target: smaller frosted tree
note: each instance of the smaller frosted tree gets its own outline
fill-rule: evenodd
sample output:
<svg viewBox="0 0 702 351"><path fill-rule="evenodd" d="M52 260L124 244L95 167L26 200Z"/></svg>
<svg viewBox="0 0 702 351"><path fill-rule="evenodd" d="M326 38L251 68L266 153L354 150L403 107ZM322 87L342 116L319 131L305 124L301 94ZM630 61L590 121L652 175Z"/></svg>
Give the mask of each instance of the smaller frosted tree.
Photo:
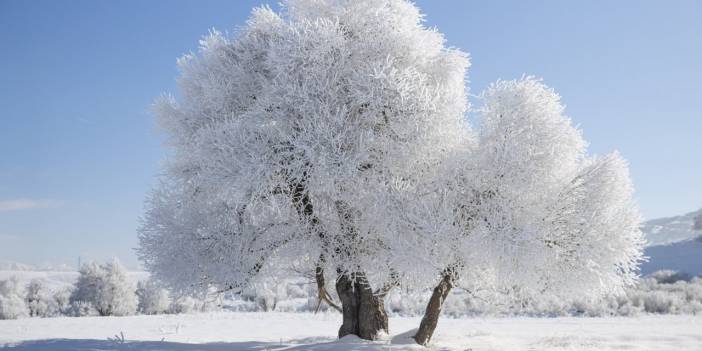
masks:
<svg viewBox="0 0 702 351"><path fill-rule="evenodd" d="M487 289L504 292L515 298L537 298L546 294L561 297L595 297L610 292L620 292L635 281L642 256L643 236L639 229L640 219L626 162L616 152L602 157L588 157L581 132L572 126L556 93L534 78L529 77L516 81L498 81L483 94L482 121L476 148L466 155L458 155L443 180L439 180L433 196L424 196L425 201L403 201L406 205L416 203L414 221L407 221L412 227L429 229L420 232L424 245L420 250L438 253L445 263L434 258L433 263L440 277L415 338L419 344L426 344L434 331L443 302L460 277L467 289Z"/></svg>
<svg viewBox="0 0 702 351"><path fill-rule="evenodd" d="M10 278L11 279L0 281L0 319L14 319L28 316L29 312L24 300L24 293L23 288L15 276Z"/></svg>
<svg viewBox="0 0 702 351"><path fill-rule="evenodd" d="M25 299L29 311L29 315L33 317L44 317L52 314L52 299L51 292L45 284L40 279L33 279L28 285Z"/></svg>
<svg viewBox="0 0 702 351"><path fill-rule="evenodd" d="M78 280L75 285L76 288L70 297L73 304L90 303L101 316L115 316L130 315L136 313L137 301L133 284L128 280L125 269L116 259L101 265L93 262L84 265L80 270L80 274Z"/></svg>
<svg viewBox="0 0 702 351"><path fill-rule="evenodd" d="M702 210L700 210L696 217L695 216L693 227L694 230L702 230Z"/></svg>
<svg viewBox="0 0 702 351"><path fill-rule="evenodd" d="M69 298L72 290L68 287L56 290L51 290L44 280L38 279L34 279L27 285L25 297L25 302L31 317L54 317L66 312L69 305Z"/></svg>

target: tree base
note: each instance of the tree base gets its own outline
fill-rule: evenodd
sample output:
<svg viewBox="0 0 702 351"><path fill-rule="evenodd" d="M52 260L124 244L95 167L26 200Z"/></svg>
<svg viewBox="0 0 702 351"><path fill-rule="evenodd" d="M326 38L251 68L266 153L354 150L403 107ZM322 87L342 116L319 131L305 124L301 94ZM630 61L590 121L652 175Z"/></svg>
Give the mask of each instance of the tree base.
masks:
<svg viewBox="0 0 702 351"><path fill-rule="evenodd" d="M380 333L388 333L388 317L384 307L383 297L375 295L365 279L364 275L360 273L355 273L355 282L347 275L341 275L336 284L336 289L342 304L343 322L338 333L339 338L343 337L350 334L356 335L360 338L368 340L377 340Z"/></svg>

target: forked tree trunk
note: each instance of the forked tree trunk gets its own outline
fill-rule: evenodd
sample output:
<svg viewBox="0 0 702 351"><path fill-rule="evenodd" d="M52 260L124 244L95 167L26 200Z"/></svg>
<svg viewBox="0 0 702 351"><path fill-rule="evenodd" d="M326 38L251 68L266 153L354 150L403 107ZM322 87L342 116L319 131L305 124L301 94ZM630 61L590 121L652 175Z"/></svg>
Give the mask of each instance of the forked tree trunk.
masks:
<svg viewBox="0 0 702 351"><path fill-rule="evenodd" d="M342 304L343 322L338 333L339 338L352 334L367 340L376 340L380 332L388 333L388 317L384 307L383 296L375 295L362 274L357 273L355 281L347 275L341 275L337 281L336 285L336 289Z"/></svg>
<svg viewBox="0 0 702 351"><path fill-rule="evenodd" d="M426 309L424 316L421 321L420 326L414 338L417 343L421 345L427 345L431 338L436 328L438 321L444 302L453 286L452 284L450 275L444 274L439 284L434 289Z"/></svg>

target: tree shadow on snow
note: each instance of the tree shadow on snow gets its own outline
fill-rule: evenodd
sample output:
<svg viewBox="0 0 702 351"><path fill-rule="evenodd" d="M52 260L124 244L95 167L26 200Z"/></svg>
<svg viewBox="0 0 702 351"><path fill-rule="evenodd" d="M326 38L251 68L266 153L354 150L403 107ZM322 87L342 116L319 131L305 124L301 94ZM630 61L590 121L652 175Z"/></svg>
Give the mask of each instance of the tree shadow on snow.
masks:
<svg viewBox="0 0 702 351"><path fill-rule="evenodd" d="M109 340L83 339L48 339L44 340L38 340L21 342L13 345L6 345L2 350L25 351L99 351L105 350L164 351L231 351L235 350L248 351L263 351L268 350L272 351L287 346L276 343L256 342L220 342L196 344L162 341L133 341L117 342Z"/></svg>
<svg viewBox="0 0 702 351"><path fill-rule="evenodd" d="M121 342L110 340L84 339L51 339L27 341L6 345L0 345L1 349L11 351L101 351L105 350L128 351L274 351L278 350L293 351L300 351L305 350L318 351L355 350L361 351L382 350L386 345L365 341L353 336L348 336L341 339L332 341L328 338L307 338L296 340L287 340L283 343L250 341L242 342L218 342L197 344L161 341L129 341Z"/></svg>

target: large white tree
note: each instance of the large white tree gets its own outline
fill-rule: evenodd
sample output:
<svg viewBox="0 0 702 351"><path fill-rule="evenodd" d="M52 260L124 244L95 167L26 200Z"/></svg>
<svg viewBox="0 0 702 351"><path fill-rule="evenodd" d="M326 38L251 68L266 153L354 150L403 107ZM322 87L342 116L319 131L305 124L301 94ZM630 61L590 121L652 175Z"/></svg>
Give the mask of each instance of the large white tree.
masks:
<svg viewBox="0 0 702 351"><path fill-rule="evenodd" d="M302 269L315 273L321 299L335 306L325 278L332 275L344 318L338 335L355 334L371 340L388 328L382 297L398 283L417 288L435 287L415 340L426 345L436 326L442 303L459 278L465 288L511 289L514 294L595 295L633 282L643 243L625 162L616 154L598 158L588 157L581 133L570 124L557 95L533 78L498 82L483 94L481 130L472 133L464 116L467 108L465 82L467 55L445 47L441 33L422 27L422 16L412 4L401 0L351 1L286 1L280 14L265 7L254 10L246 25L231 38L214 31L201 42L200 52L179 59L181 100L166 96L157 103L157 118L168 134L171 152L161 185L150 196L140 235L140 256L153 275L178 291L200 291L214 286L220 291L239 291L260 279Z"/></svg>
<svg viewBox="0 0 702 351"><path fill-rule="evenodd" d="M172 152L162 185L152 193L140 233L140 255L149 271L179 291L215 286L221 290L238 290L260 277L278 274L291 265L315 271L321 299L333 300L325 288L325 272L333 272L345 319L338 335L354 334L371 339L388 325L381 298L414 264L390 251L401 238L383 218L388 184L427 180L450 151L460 148L470 136L464 117L467 102L463 85L468 56L444 46L443 35L422 25L422 16L412 4L399 0L371 1L287 1L279 14L265 7L255 9L246 25L231 39L215 31L202 40L199 53L179 59L181 101L166 96L156 105L159 122L167 131Z"/></svg>

